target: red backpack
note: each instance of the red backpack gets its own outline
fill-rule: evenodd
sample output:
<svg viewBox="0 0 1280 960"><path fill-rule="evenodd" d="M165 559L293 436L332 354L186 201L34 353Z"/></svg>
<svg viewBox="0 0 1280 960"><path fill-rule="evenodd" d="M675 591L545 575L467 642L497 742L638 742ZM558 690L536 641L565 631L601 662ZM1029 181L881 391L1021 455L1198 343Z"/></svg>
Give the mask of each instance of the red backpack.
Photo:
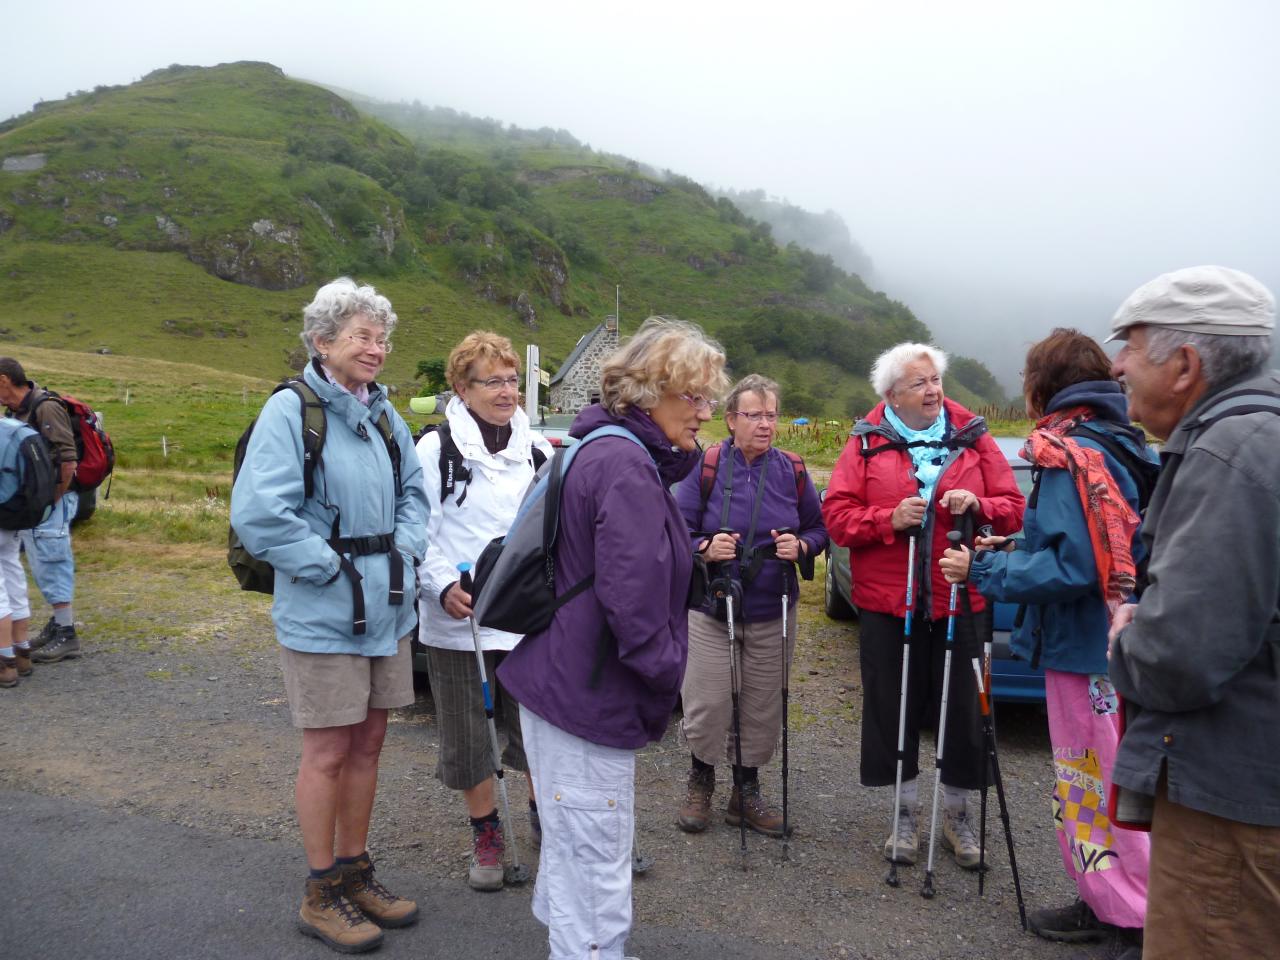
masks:
<svg viewBox="0 0 1280 960"><path fill-rule="evenodd" d="M726 447L725 442L720 442L704 450L701 463L699 484L701 504L700 515L705 511L717 475L720 458ZM807 479L807 472L802 456L794 452L775 447L791 463L796 485L797 502L801 500Z"/></svg>
<svg viewBox="0 0 1280 960"><path fill-rule="evenodd" d="M101 418L90 406L72 396L45 390L43 395L37 399L36 406L48 399L58 400L68 414L76 447L78 463L73 480L72 489L81 492L97 488L112 472L115 460L113 443L101 424Z"/></svg>

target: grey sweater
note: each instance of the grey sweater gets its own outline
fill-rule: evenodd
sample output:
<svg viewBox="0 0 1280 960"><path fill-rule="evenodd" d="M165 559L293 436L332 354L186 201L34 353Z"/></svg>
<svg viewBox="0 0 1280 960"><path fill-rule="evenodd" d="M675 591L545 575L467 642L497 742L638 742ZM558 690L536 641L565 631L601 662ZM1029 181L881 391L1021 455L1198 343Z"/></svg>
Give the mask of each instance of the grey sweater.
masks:
<svg viewBox="0 0 1280 960"><path fill-rule="evenodd" d="M1134 621L1117 638L1111 661L1111 680L1132 709L1113 772L1115 783L1141 793L1154 794L1162 766L1166 769L1169 800L1183 806L1239 822L1280 826L1280 652L1280 415L1264 412L1232 416L1202 430L1198 420L1225 392L1246 389L1280 393L1280 376L1270 371L1243 379L1208 395L1179 423L1160 454L1165 467L1147 512L1141 536L1150 553L1150 586L1143 595Z"/></svg>

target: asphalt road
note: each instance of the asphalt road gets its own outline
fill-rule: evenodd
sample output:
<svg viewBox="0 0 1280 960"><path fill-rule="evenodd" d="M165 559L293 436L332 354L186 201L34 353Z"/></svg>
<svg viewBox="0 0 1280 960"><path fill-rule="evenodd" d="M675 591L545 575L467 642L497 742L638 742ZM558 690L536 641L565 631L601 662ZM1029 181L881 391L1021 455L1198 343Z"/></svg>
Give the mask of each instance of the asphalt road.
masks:
<svg viewBox="0 0 1280 960"><path fill-rule="evenodd" d="M297 932L292 921L301 900L302 880L294 867L300 858L294 844L226 837L150 818L104 811L84 802L9 790L0 791L0 815L8 827L0 833L5 908L0 909L0 956L10 960L245 960L325 960L338 954ZM545 930L531 917L526 896L502 894L479 895L457 883L442 884L401 868L380 876L396 892L417 897L421 911L419 923L408 929L387 931L383 946L372 957L531 959L546 957ZM799 958L804 955L702 932L641 925L634 930L627 951L648 960L700 957L738 957L750 960Z"/></svg>

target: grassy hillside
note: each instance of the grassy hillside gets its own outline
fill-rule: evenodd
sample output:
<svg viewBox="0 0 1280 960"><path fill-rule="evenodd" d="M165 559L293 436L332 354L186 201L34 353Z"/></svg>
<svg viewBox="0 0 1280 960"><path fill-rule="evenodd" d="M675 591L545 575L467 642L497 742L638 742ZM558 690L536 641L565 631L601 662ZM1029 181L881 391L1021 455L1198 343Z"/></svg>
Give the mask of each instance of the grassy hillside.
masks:
<svg viewBox="0 0 1280 960"><path fill-rule="evenodd" d="M443 355L467 330L495 328L518 343L537 342L552 369L612 306L620 283L624 332L650 312L699 320L725 343L736 373L758 370L782 381L789 412L843 417L864 411L873 399L865 379L871 358L893 341L930 336L910 311L808 249L775 244L769 228L685 178L650 172L633 161L591 151L563 131L518 131L444 110L353 103L328 90L287 78L271 65L241 63L209 68L167 67L130 86L84 92L0 124L0 232L0 336L17 344L184 360L273 380L298 360L299 310L319 283L344 272L374 283L390 297L401 318L387 379L410 388L418 360ZM1001 401L981 364L970 364L947 387L961 402Z"/></svg>

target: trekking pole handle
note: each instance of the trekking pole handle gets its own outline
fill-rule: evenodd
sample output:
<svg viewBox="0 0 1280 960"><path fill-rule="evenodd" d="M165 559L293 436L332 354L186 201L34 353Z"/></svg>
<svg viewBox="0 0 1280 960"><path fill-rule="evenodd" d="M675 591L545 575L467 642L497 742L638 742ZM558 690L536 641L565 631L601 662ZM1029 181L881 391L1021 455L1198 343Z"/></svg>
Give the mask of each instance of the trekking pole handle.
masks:
<svg viewBox="0 0 1280 960"><path fill-rule="evenodd" d="M958 547L961 545L963 538L961 531L953 529L946 534L948 540L953 547Z"/></svg>
<svg viewBox="0 0 1280 960"><path fill-rule="evenodd" d="M456 565L460 575L459 580L459 584L463 591L469 594L472 594L473 579L471 573L471 564L467 562L461 562Z"/></svg>

